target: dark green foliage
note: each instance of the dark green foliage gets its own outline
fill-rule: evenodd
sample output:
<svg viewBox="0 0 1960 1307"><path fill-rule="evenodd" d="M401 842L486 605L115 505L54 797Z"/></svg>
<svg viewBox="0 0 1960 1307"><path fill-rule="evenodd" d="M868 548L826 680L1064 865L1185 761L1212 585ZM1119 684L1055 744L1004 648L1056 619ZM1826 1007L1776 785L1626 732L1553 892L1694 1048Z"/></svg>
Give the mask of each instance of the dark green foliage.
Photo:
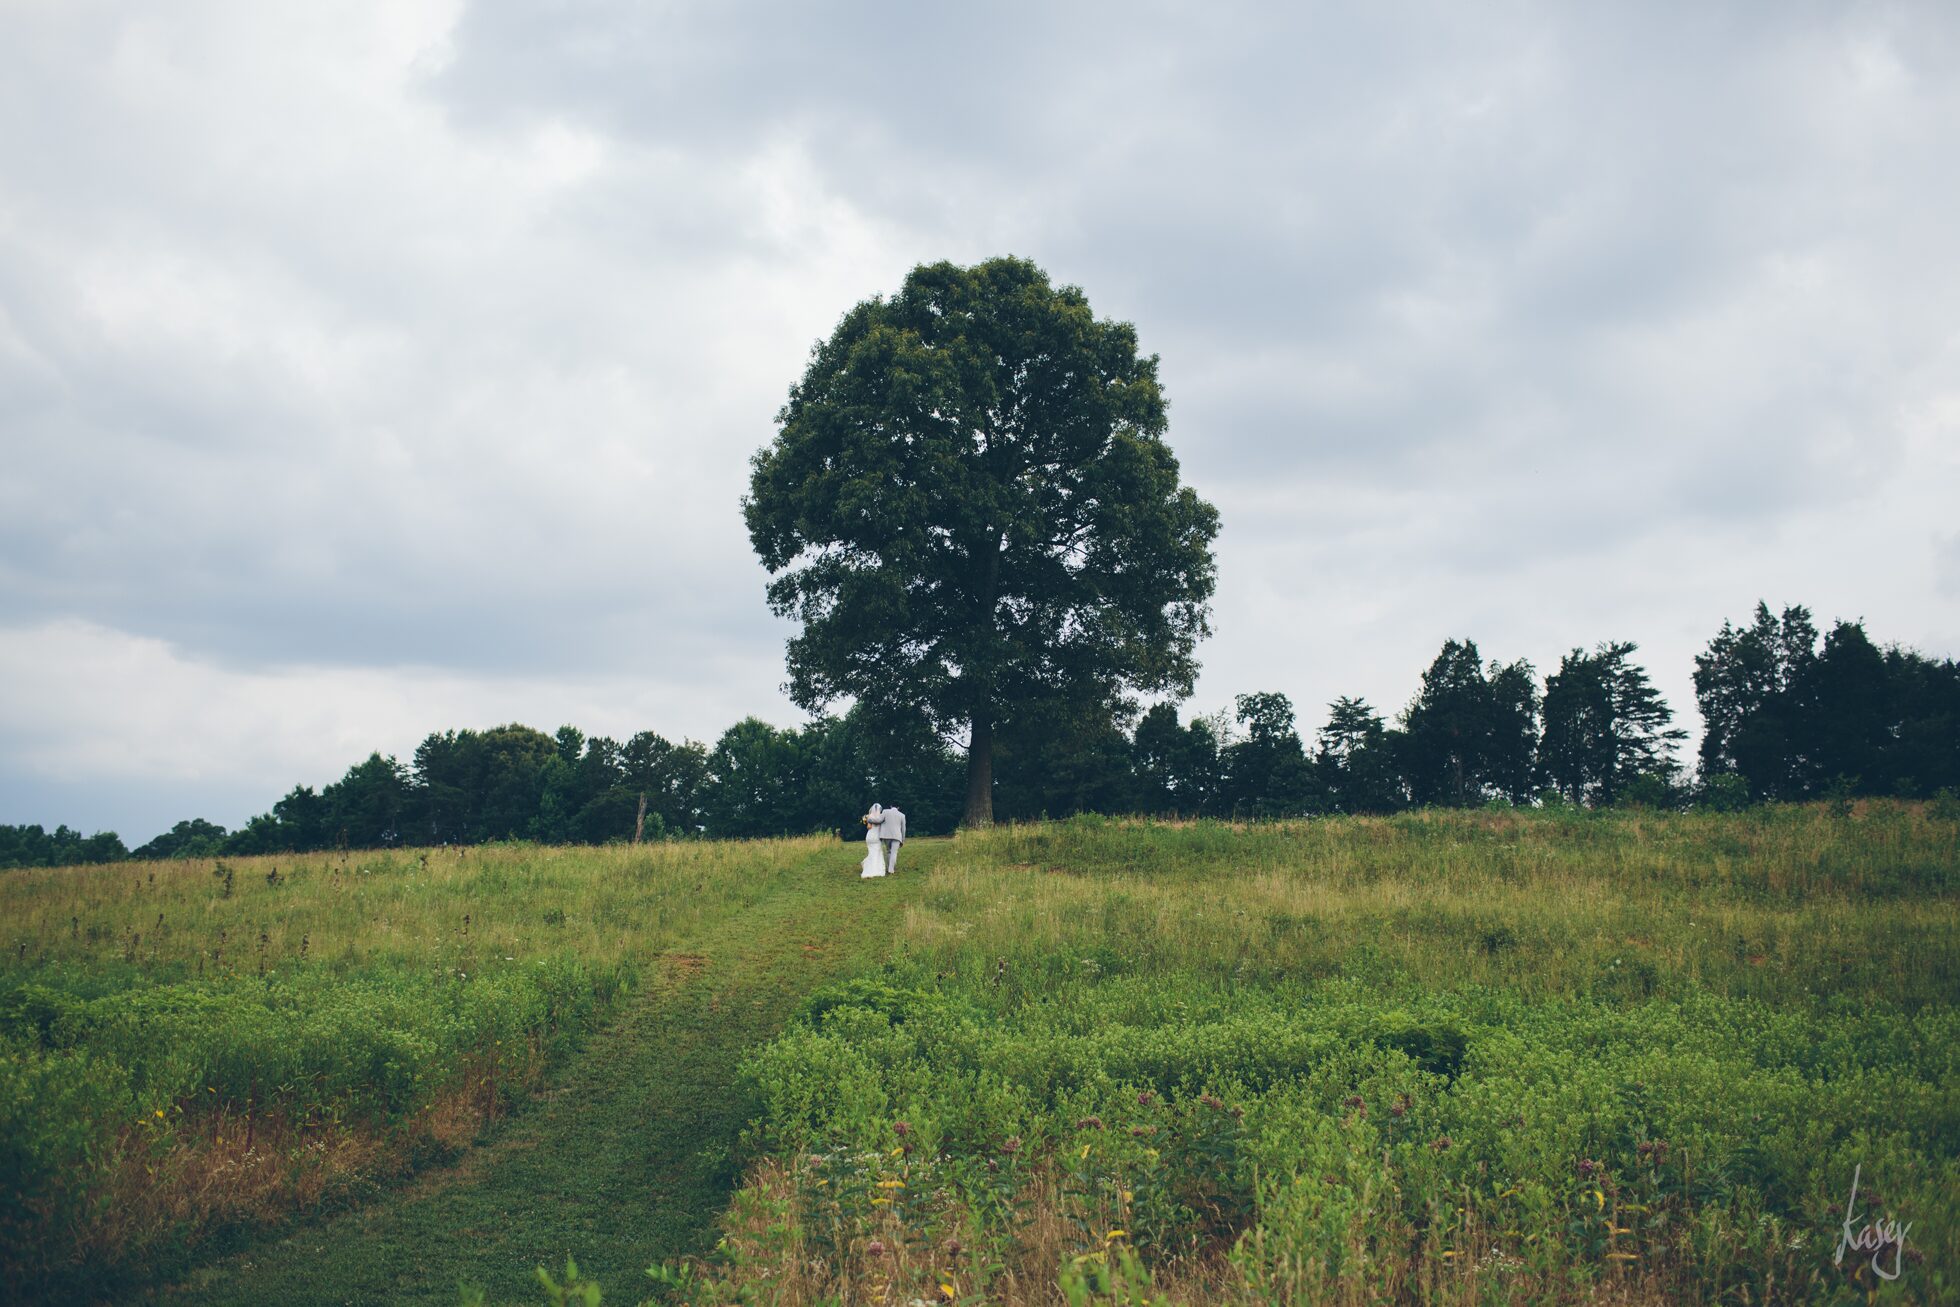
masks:
<svg viewBox="0 0 1960 1307"><path fill-rule="evenodd" d="M1180 725L1174 706L1160 703L1147 711L1139 722L1133 737L1133 762L1139 810L1150 814L1191 816L1214 811L1221 797L1220 741L1208 722L1201 718L1193 720L1188 726Z"/></svg>
<svg viewBox="0 0 1960 1307"><path fill-rule="evenodd" d="M1071 816L1083 812L1116 813L1134 811L1140 803L1131 738L1125 731L1126 705L1091 702L1076 706L1057 704L1050 712L1020 720L1002 729L996 737L996 817L1013 820Z"/></svg>
<svg viewBox="0 0 1960 1307"><path fill-rule="evenodd" d="M1417 1021L1402 1013L1389 1014L1372 1038L1377 1045L1399 1051L1423 1071L1452 1079L1460 1072L1469 1040L1461 1027L1450 1021ZM1509 946L1504 934L1487 932L1485 938L1486 952L1498 952ZM1500 947L1490 948L1492 941L1497 941Z"/></svg>
<svg viewBox="0 0 1960 1307"><path fill-rule="evenodd" d="M642 730L631 737L621 751L621 786L630 793L647 795L649 816L657 817L663 829L684 835L696 831L703 822L701 803L707 780L707 747L691 740L677 745L655 733Z"/></svg>
<svg viewBox="0 0 1960 1307"><path fill-rule="evenodd" d="M888 980L874 977L858 977L822 987L812 993L799 1012L799 1019L809 1026L820 1029L829 1013L842 1009L860 1009L875 1013L893 1025L902 1024L923 1004L931 1002L945 1007L945 1000L915 988L895 985Z"/></svg>
<svg viewBox="0 0 1960 1307"><path fill-rule="evenodd" d="M734 838L785 833L800 818L801 799L808 786L801 734L793 730L781 730L751 717L727 729L708 756L708 769L713 781L706 815L710 829Z"/></svg>
<svg viewBox="0 0 1960 1307"><path fill-rule="evenodd" d="M1816 633L1809 611L1801 606L1784 608L1780 623L1760 601L1751 626L1740 631L1726 622L1705 653L1696 657L1695 688L1705 728L1699 754L1704 777L1737 772L1751 779L1751 787L1757 797L1795 797L1798 781L1792 773L1793 689L1813 659Z"/></svg>
<svg viewBox="0 0 1960 1307"><path fill-rule="evenodd" d="M1615 802L1623 806L1653 809L1676 809L1685 806L1690 800L1692 793L1677 782L1677 771L1672 766L1636 775L1625 781L1619 789Z"/></svg>
<svg viewBox="0 0 1960 1307"><path fill-rule="evenodd" d="M114 832L101 832L87 837L65 825L58 825L52 834L36 825L0 825L0 869L24 867L44 867L114 862L128 856L122 841Z"/></svg>
<svg viewBox="0 0 1960 1307"><path fill-rule="evenodd" d="M1727 623L1696 660L1695 686L1706 729L1701 749L1703 776L1739 775L1757 799L1799 800L1832 794L1918 796L1960 782L1960 665L1898 648L1878 649L1859 623L1840 621L1819 641L1807 609L1786 607L1780 622L1759 602L1751 626L1739 630Z"/></svg>
<svg viewBox="0 0 1960 1307"><path fill-rule="evenodd" d="M1239 695L1234 703L1241 736L1224 750L1224 807L1234 815L1255 818L1283 817L1325 809L1317 779L1296 728L1292 704L1286 696L1275 692Z"/></svg>
<svg viewBox="0 0 1960 1307"><path fill-rule="evenodd" d="M1164 441L1165 413L1154 356L1139 356L1133 327L1095 318L1079 288L1057 287L1027 261L1001 257L965 269L946 262L914 268L897 295L859 303L816 350L779 416L779 436L756 456L743 509L753 546L772 575L770 608L803 624L787 649L792 697L812 710L845 695L878 712L922 715L942 735L968 734L967 821L991 821L993 733L1054 711L1115 700L1124 690L1189 692L1214 582L1215 510L1179 483L1178 465Z"/></svg>
<svg viewBox="0 0 1960 1307"><path fill-rule="evenodd" d="M393 758L374 753L323 792L322 799L330 814L329 822L334 843L342 847L367 848L390 847L401 843L412 800L410 773Z"/></svg>
<svg viewBox="0 0 1960 1307"><path fill-rule="evenodd" d="M1545 778L1571 801L1611 806L1634 784L1646 777L1638 800L1652 806L1666 806L1670 792L1666 781L1676 767L1672 752L1687 732L1669 726L1672 714L1640 666L1629 660L1637 646L1630 642L1606 642L1590 654L1575 649L1563 658L1559 672L1547 678L1540 763Z"/></svg>
<svg viewBox="0 0 1960 1307"><path fill-rule="evenodd" d="M137 859L156 859L210 857L225 851L226 832L223 827L202 819L188 819L177 823L168 831L134 850L130 856Z"/></svg>
<svg viewBox="0 0 1960 1307"><path fill-rule="evenodd" d="M1331 808L1344 813L1378 813L1395 811L1408 803L1406 784L1396 767L1393 742L1382 716L1364 701L1343 696L1329 706L1329 720L1319 733L1315 762Z"/></svg>
<svg viewBox="0 0 1960 1307"><path fill-rule="evenodd" d="M1730 773L1705 776L1694 796L1696 806L1715 812L1731 813L1740 811L1748 806L1750 799L1747 783L1741 776Z"/></svg>
<svg viewBox="0 0 1960 1307"><path fill-rule="evenodd" d="M479 733L469 730L429 735L415 751L415 772L425 793L424 829L429 843L472 843L485 840L518 838L530 834L540 809L547 766L559 757L557 742L535 730L515 723Z"/></svg>
<svg viewBox="0 0 1960 1307"><path fill-rule="evenodd" d="M922 834L948 830L957 816L957 763L948 750L916 720L910 723L855 710L840 718L818 718L800 730L783 730L751 718L727 730L707 756L702 790L706 826L715 836L762 836L831 830L851 821L873 801L895 804L907 811L911 831Z"/></svg>
<svg viewBox="0 0 1960 1307"><path fill-rule="evenodd" d="M1471 807L1498 795L1522 804L1532 795L1539 700L1533 668L1525 662L1482 664L1475 642L1449 640L1423 676L1419 691L1402 715L1402 732L1397 741L1400 767L1415 803Z"/></svg>

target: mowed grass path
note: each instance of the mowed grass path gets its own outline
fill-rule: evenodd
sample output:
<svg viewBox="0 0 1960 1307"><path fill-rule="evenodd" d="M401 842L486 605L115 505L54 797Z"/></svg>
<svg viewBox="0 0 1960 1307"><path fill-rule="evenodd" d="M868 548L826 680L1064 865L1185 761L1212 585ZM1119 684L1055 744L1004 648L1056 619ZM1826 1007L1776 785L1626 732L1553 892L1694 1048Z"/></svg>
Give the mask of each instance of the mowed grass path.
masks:
<svg viewBox="0 0 1960 1307"><path fill-rule="evenodd" d="M898 878L871 882L857 880L855 845L833 844L777 868L755 903L705 923L698 935L662 957L659 972L611 1026L598 1032L528 1110L464 1160L368 1207L309 1224L206 1267L154 1300L206 1304L456 1303L459 1279L483 1286L491 1303L537 1302L536 1266L561 1270L568 1253L617 1300L638 1301L649 1263L708 1250L737 1177L733 1150L751 1109L736 1086L737 1066L752 1047L776 1034L812 989L882 962L939 849L933 841L913 841Z"/></svg>

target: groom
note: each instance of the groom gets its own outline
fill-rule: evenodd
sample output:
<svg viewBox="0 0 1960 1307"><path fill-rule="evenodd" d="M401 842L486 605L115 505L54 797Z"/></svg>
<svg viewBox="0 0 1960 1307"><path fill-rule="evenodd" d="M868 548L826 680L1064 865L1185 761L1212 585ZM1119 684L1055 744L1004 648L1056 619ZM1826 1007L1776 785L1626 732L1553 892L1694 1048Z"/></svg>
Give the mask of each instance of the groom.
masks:
<svg viewBox="0 0 1960 1307"><path fill-rule="evenodd" d="M883 848L887 875L895 874L898 851L906 836L906 815L894 805L882 808L882 821L878 824L879 838Z"/></svg>

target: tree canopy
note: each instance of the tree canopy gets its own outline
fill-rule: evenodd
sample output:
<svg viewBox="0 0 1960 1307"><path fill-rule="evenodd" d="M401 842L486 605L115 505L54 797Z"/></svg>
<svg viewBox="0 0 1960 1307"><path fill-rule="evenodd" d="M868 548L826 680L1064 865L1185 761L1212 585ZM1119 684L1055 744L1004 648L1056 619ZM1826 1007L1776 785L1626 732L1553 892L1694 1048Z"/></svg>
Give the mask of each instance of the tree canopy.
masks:
<svg viewBox="0 0 1960 1307"><path fill-rule="evenodd" d="M1673 715L1641 666L1630 661L1638 646L1630 642L1605 642L1590 654L1575 648L1562 659L1559 671L1548 678L1543 703L1544 724L1540 752L1544 776L1573 802L1615 803L1637 777L1658 776L1670 782L1677 767L1672 753L1687 732L1669 725Z"/></svg>
<svg viewBox="0 0 1960 1307"><path fill-rule="evenodd" d="M1169 447L1156 356L1140 356L1132 325L1096 318L1078 287L1056 287L1029 261L999 257L967 268L944 262L915 268L895 296L860 302L815 351L779 416L776 440L756 454L743 510L753 546L770 573L769 606L803 627L788 645L789 692L807 710L850 696L878 716L918 715L949 739L964 728L968 746L965 821L980 825L992 820L994 732L1134 691L1188 694L1196 672L1195 643L1207 633L1217 511L1184 485Z"/></svg>
<svg viewBox="0 0 1960 1307"><path fill-rule="evenodd" d="M1416 803L1461 806L1478 804L1495 795L1523 803L1533 791L1539 698L1532 666L1521 660L1506 665L1493 660L1486 671L1474 640L1448 640L1422 678L1418 693L1401 715L1400 764Z"/></svg>
<svg viewBox="0 0 1960 1307"><path fill-rule="evenodd" d="M1694 686L1706 727L1700 749L1703 778L1739 776L1755 799L1801 800L1836 791L1911 796L1960 785L1960 665L1896 647L1879 649L1858 622L1837 621L1821 640L1807 608L1785 607L1778 618L1760 601L1748 627L1725 624L1695 661Z"/></svg>

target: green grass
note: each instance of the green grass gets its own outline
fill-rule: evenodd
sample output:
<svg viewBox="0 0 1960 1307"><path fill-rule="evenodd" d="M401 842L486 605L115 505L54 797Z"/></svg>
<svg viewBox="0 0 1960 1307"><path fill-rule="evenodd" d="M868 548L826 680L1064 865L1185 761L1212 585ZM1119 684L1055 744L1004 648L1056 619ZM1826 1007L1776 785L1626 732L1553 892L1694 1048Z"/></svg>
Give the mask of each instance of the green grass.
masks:
<svg viewBox="0 0 1960 1307"><path fill-rule="evenodd" d="M741 1058L782 1026L806 993L827 980L877 966L932 854L917 842L908 848L911 875L860 885L851 851L829 841L807 841L778 850L793 855L752 873L742 907L707 920L614 1025L605 1030L524 1115L455 1170L436 1174L402 1194L205 1268L162 1298L204 1304L455 1303L459 1278L480 1285L494 1303L535 1298L535 1269L575 1255L587 1273L614 1287L644 1284L643 1268L660 1260L708 1251L735 1181L739 1131L755 1109L737 1074Z"/></svg>
<svg viewBox="0 0 1960 1307"><path fill-rule="evenodd" d="M877 978L836 994L748 1064L766 1103L758 1132L769 1148L737 1207L723 1289L760 1287L760 1267L802 1266L785 1303L960 1292L986 1301L1055 1302L1063 1272L1083 1291L1131 1246L1173 1299L1206 1301L1775 1300L1863 1296L1830 1259L1855 1166L1888 1210L1913 1221L1916 1263L1886 1294L1934 1301L1953 1291L1960 1245L1960 933L1954 824L1883 804L1840 819L1820 809L1765 810L1735 817L1473 813L1235 828L1079 821L964 836L909 914L897 957Z"/></svg>
<svg viewBox="0 0 1960 1307"><path fill-rule="evenodd" d="M490 1302L538 1301L534 1267L574 1256L615 1302L641 1296L648 1264L687 1257L691 1301L821 1302L1732 1301L1951 1299L1960 1264L1960 830L1920 806L1873 804L1841 817L1820 806L1718 816L1475 812L1242 827L1073 820L914 843L897 881L859 883L852 848L820 840L608 850L507 849L305 860L268 884L269 859L235 863L230 894L209 863L0 877L0 908L21 937L5 973L9 1181L73 1146L66 1231L122 1232L118 1258L67 1271L66 1287L187 1302L455 1302L458 1279L480 1283ZM1914 1222L1906 1275L1894 1285L1851 1279L1829 1259L1854 1165L1880 1210ZM259 1173L235 1169L246 1108L262 1122L254 1155L288 1179L226 1206ZM15 1257L48 1264L51 1227L15 1224ZM291 1182L324 1169L320 1141L341 1141L339 1188ZM208 1211L130 1199L183 1191L203 1179ZM143 1225L99 1216L105 1193L148 1214ZM160 911L167 933L130 942Z"/></svg>
<svg viewBox="0 0 1960 1307"><path fill-rule="evenodd" d="M520 846L304 859L278 858L14 872L0 878L0 913L15 938L0 974L0 1255L11 1278L33 1290L111 1291L167 1276L292 1214L361 1206L397 1175L455 1156L575 1055L603 1069L612 1049L647 1029L628 1020L621 1037L585 1044L594 1027L625 1010L643 1022L649 1009L627 995L666 992L673 952L697 953L816 877L855 865L833 841L808 840L571 850Z"/></svg>

